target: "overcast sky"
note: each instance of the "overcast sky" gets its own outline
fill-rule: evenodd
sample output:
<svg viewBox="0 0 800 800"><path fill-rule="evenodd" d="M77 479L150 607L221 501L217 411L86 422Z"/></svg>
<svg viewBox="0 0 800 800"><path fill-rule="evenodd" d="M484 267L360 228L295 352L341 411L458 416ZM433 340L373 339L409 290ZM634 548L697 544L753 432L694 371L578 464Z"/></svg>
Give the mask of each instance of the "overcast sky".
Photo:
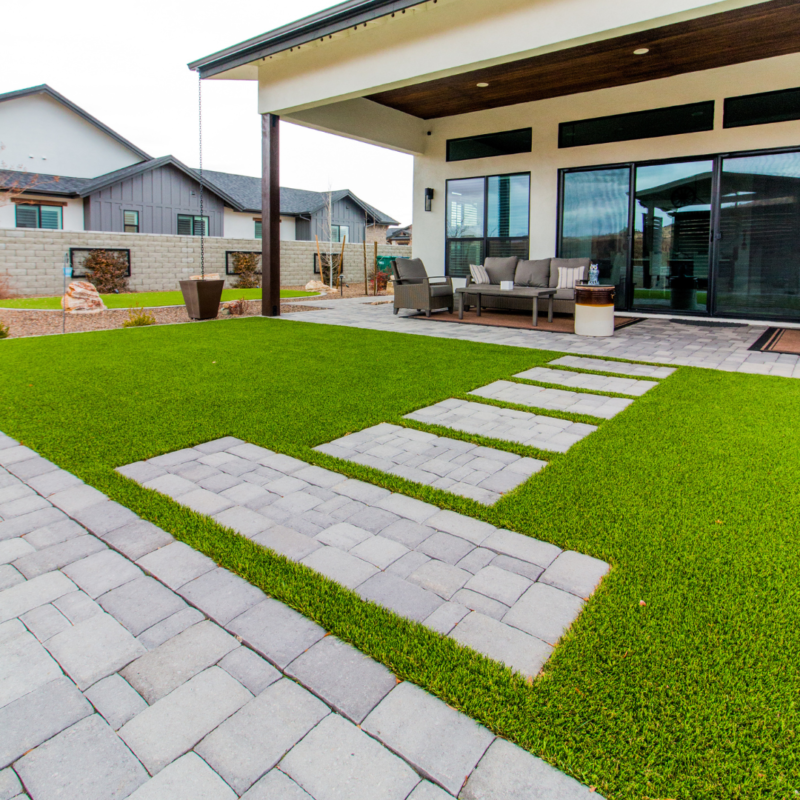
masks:
<svg viewBox="0 0 800 800"><path fill-rule="evenodd" d="M242 0L234 4L216 1L139 0L134 4L84 0L69 3L41 0L36 3L2 3L3 52L0 58L0 93L46 83L154 157L171 154L192 167L198 165L197 75L185 66L188 62L333 5L327 0ZM349 188L366 201L405 224L411 223L412 157L284 123L282 127L281 185L318 191ZM204 166L209 169L260 176L260 121L257 111L257 83L208 80L203 83Z"/></svg>

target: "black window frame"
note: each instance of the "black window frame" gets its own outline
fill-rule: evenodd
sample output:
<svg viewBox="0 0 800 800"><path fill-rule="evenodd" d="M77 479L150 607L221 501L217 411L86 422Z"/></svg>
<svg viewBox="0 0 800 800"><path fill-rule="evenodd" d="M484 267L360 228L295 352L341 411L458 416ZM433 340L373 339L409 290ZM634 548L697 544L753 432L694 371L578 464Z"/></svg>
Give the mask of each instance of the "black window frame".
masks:
<svg viewBox="0 0 800 800"><path fill-rule="evenodd" d="M15 228L34 230L63 230L63 214L64 206L60 204L56 204L43 202L21 202L15 204ZM56 228L43 228L41 224L41 212L42 208L51 209L58 209L59 213L59 226ZM18 225L18 212L20 207L31 209L36 209L37 215L37 222L36 226Z"/></svg>
<svg viewBox="0 0 800 800"><path fill-rule="evenodd" d="M231 262L231 256L238 254L255 254L262 258L263 250L245 251L235 250L237 251L225 251L225 275L237 275L233 270ZM255 273L260 275L263 273L260 267Z"/></svg>
<svg viewBox="0 0 800 800"><path fill-rule="evenodd" d="M137 210L129 209L127 210L123 210L123 232L128 233L140 233L140 212ZM128 225L126 221L126 214L136 214L136 226ZM133 227L137 228L134 230L127 230Z"/></svg>
<svg viewBox="0 0 800 800"><path fill-rule="evenodd" d="M531 171L515 171L515 172L486 175L476 175L450 178L445 181L445 204L449 193L449 183L458 181L482 179L484 186L483 221L483 236L477 237L447 237L448 215L447 207L444 215L445 251L445 275L450 275L450 242L481 242L482 254L482 260L489 256L491 242L527 242L526 250L529 258L530 250L530 223L531 201ZM517 236L499 237L487 237L489 208L488 195L488 188L489 180L493 178L514 177L517 176L528 176L528 198L527 207L528 235L524 237ZM464 274L451 277L464 278Z"/></svg>
<svg viewBox="0 0 800 800"><path fill-rule="evenodd" d="M723 128L727 129L767 124L773 124L778 122L793 121L800 119L800 87L788 89L750 94L725 98L723 109ZM771 97L789 97L793 95L797 102L796 110L787 115L783 114L772 115L773 118L756 118L752 117L747 121L735 121L733 117L735 113L741 113L736 110L736 105L744 105L748 102L755 102Z"/></svg>
<svg viewBox="0 0 800 800"><path fill-rule="evenodd" d="M210 217L206 215L178 213L176 220L176 235L185 236L201 236L202 234L195 232L195 225L196 221L201 219L205 221L205 235L206 237L210 236ZM192 224L192 232L188 234L184 233L178 233L178 228L181 218L187 218L191 220Z"/></svg>
<svg viewBox="0 0 800 800"><path fill-rule="evenodd" d="M800 146L783 147L697 154L661 159L648 159L587 165L559 169L557 191L557 219L555 249L556 257L561 257L564 187L564 175L571 173L620 168L628 168L630 179L628 194L628 221L626 265L623 290L625 303L618 306L619 310L629 311L633 310L633 252L636 167L693 161L711 160L713 164L711 199L708 299L706 309L697 311L682 310L679 315L703 318L718 316L716 292L719 266L718 262L721 180L722 164L725 159L758 156L800 153ZM754 315L749 312L739 314L730 312L722 314L727 319L752 319ZM786 317L763 314L760 318L767 320L797 322L797 317ZM670 315L671 311L655 308L639 309L642 313Z"/></svg>
<svg viewBox="0 0 800 800"><path fill-rule="evenodd" d="M455 162L485 158L492 158L532 152L532 127L526 127L516 129L456 138L446 140L446 162ZM458 157L452 155L457 146L470 142L478 143L500 137L510 137L523 135L526 142L516 149L512 148L503 152L491 153L484 153L476 155L466 155Z"/></svg>
<svg viewBox="0 0 800 800"><path fill-rule="evenodd" d="M558 149L568 149L576 147L585 147L627 141L632 141L710 131L714 129L715 100L705 101L617 114L559 123L558 132ZM625 135L608 138L599 137L591 141L567 142L567 132L569 127L583 125L589 126L594 123L604 123L613 124L619 122L633 122L637 119L648 117L652 117L659 132L643 134ZM660 115L666 116L668 112L674 112L679 110L694 115L694 110L706 112L705 119L711 121L702 126L690 127L683 130L664 130L658 127L659 121L655 119Z"/></svg>
<svg viewBox="0 0 800 800"><path fill-rule="evenodd" d="M263 239L263 219L254 219L254 239Z"/></svg>
<svg viewBox="0 0 800 800"><path fill-rule="evenodd" d="M69 247L69 262L72 269L72 278L86 278L85 273L78 272L76 268L75 253L90 253L102 250L107 252L122 253L126 254L127 267L126 277L131 277L131 250L126 248L101 248L95 247L91 248L75 247Z"/></svg>

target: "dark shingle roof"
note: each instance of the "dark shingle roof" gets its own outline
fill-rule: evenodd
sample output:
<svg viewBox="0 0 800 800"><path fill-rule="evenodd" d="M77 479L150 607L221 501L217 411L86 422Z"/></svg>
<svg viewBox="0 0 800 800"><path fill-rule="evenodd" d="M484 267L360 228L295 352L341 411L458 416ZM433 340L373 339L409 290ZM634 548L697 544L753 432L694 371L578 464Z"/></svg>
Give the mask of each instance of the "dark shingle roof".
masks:
<svg viewBox="0 0 800 800"><path fill-rule="evenodd" d="M11 170L0 170L0 189L52 195L78 196L84 186L92 180L87 178L66 177L33 173Z"/></svg>

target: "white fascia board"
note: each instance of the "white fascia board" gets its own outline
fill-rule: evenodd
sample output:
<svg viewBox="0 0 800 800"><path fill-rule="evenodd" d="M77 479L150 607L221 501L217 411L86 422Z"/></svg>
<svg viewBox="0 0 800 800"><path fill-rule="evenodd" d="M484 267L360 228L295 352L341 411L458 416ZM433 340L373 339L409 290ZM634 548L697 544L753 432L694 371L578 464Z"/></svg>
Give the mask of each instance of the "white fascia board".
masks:
<svg viewBox="0 0 800 800"><path fill-rule="evenodd" d="M312 108L481 68L594 42L759 3L766 0L668 0L616 0L611 4L588 0L454 0L441 0L415 7L406 14L378 20L366 26L259 61L259 112L286 116Z"/></svg>

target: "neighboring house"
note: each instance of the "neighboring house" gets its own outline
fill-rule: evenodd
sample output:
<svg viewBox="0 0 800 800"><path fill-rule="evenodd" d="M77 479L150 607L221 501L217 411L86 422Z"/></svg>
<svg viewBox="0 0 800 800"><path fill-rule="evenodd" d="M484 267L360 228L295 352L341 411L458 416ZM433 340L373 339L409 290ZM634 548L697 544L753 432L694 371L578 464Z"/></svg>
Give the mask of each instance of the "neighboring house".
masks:
<svg viewBox="0 0 800 800"><path fill-rule="evenodd" d="M414 252L430 272L464 279L471 265L491 256L588 257L599 263L602 282L615 285L617 306L624 310L800 321L800 5L786 0L640 0L545 2L537 0L374 0L344 3L200 59L189 66L205 78L258 81L259 113L414 155ZM272 146L265 163L265 184L269 187Z"/></svg>
<svg viewBox="0 0 800 800"><path fill-rule="evenodd" d="M11 202L0 206L0 228L17 227L181 235L199 235L256 240L261 237L261 178L204 171L202 216L200 205L200 175L172 156L152 158L46 85L0 95L0 189L10 190ZM320 193L280 187L281 238L285 240L323 240L363 242L369 228L385 228L397 222L347 190Z"/></svg>
<svg viewBox="0 0 800 800"><path fill-rule="evenodd" d="M385 237L385 242L388 244L403 245L412 246L412 225L408 225L408 226L396 228L392 228L388 230Z"/></svg>

